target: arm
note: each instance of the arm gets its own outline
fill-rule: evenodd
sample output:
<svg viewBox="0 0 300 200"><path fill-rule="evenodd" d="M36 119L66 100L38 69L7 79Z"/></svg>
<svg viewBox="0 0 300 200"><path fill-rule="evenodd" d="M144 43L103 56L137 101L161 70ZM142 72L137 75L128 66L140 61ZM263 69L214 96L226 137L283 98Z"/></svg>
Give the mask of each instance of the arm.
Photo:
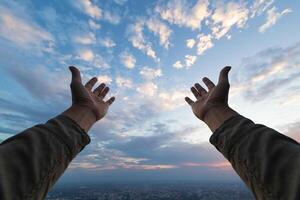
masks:
<svg viewBox="0 0 300 200"><path fill-rule="evenodd" d="M103 99L109 90L103 83L92 92L91 90L97 81L94 77L84 86L82 85L79 70L71 66L72 78L71 89L73 102L72 106L60 115L43 124L38 125L28 129L8 139L0 144L0 199L44 199L49 190L59 178L72 160L90 141L90 139L87 133L90 128L96 121L101 119L106 113L110 104L114 102L114 97L105 102Z"/></svg>
<svg viewBox="0 0 300 200"><path fill-rule="evenodd" d="M204 77L203 81L208 88L208 92L198 84L191 88L193 93L197 99L195 102L187 97L186 100L191 106L196 116L207 124L214 133L209 140L230 162L237 173L246 184L252 191L257 199L300 199L300 145L295 141L283 135L268 127L254 123L250 120L240 115L228 106L228 93L229 89L228 74L230 68L226 67L221 71L218 84L216 86L208 79Z"/></svg>

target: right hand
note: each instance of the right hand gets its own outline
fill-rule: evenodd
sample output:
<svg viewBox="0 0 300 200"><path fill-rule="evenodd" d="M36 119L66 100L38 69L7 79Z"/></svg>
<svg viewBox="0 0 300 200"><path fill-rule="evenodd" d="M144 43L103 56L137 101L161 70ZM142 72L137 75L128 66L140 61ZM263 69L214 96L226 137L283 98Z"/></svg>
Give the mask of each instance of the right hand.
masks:
<svg viewBox="0 0 300 200"><path fill-rule="evenodd" d="M196 83L192 88L191 86L191 90L194 95L196 99L196 101L191 100L189 97L185 97L186 102L190 105L196 117L203 121L206 115L212 108L219 107L228 107L228 101L229 87L230 87L228 79L228 74L231 68L232 67L226 66L221 71L219 76L219 80L217 85L214 84L211 80L206 77L203 78L203 83L207 86L208 90L208 91L202 87L199 83Z"/></svg>

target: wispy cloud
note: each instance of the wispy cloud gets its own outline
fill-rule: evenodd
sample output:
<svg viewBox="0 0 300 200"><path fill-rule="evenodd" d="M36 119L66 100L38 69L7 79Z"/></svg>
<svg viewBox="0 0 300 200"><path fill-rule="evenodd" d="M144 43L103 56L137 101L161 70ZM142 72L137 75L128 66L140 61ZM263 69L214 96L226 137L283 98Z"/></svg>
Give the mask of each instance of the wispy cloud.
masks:
<svg viewBox="0 0 300 200"><path fill-rule="evenodd" d="M259 32L264 33L266 30L275 25L278 20L285 15L293 11L290 9L285 9L281 12L277 12L277 8L275 7L273 7L267 11L267 15L265 23L259 27Z"/></svg>
<svg viewBox="0 0 300 200"><path fill-rule="evenodd" d="M181 0L177 0L173 1L169 1L166 5L159 5L155 8L156 12L160 14L161 18L167 21L172 24L174 24L185 27L191 28L192 30L199 29L201 28L201 24L204 19L210 15L210 12L208 8L209 2L206 0L198 0L195 5L189 5L187 1Z"/></svg>
<svg viewBox="0 0 300 200"><path fill-rule="evenodd" d="M0 37L1 37L15 44L19 47L27 49L31 49L40 52L51 52L55 45L55 40L51 33L48 32L29 17L27 16L23 18L13 11L1 6L0 7Z"/></svg>
<svg viewBox="0 0 300 200"><path fill-rule="evenodd" d="M237 86L242 86L239 91L244 93L246 97L246 100L258 102L263 100L272 95L274 95L282 89L286 87L293 82L295 83L300 78L300 74L298 70L300 61L299 59L300 51L300 43L295 44L284 48L269 48L259 52L251 57L244 58L242 65L238 73L235 78Z"/></svg>

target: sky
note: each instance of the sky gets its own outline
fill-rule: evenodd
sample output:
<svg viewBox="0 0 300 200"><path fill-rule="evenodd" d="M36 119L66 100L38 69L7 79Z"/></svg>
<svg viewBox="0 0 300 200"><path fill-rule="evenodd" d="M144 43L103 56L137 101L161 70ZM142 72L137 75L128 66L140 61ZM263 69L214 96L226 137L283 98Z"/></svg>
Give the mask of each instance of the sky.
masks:
<svg viewBox="0 0 300 200"><path fill-rule="evenodd" d="M71 105L69 85L71 77L68 68L69 64L76 66L81 70L84 82L95 75L100 82L106 82L111 88L110 96L114 95L116 99L105 118L95 124L90 132L91 142L72 162L60 182L85 182L151 180L239 180L230 165L223 157L208 141L212 133L206 125L195 117L184 100L185 96L192 96L188 88L206 76L216 81L221 68L228 65L232 66L230 77L231 86L229 104L234 110L258 123L263 123L300 142L300 50L299 1L259 0L248 1L222 0L170 0L160 1L116 0L23 1L4 0L0 1L0 141L36 124L43 123L61 113Z"/></svg>

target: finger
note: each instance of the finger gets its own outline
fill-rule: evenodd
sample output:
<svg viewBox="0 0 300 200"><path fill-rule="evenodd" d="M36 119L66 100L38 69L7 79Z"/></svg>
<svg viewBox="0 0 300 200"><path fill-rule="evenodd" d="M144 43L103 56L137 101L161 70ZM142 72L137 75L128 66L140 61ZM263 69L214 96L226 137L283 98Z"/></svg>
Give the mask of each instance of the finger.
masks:
<svg viewBox="0 0 300 200"><path fill-rule="evenodd" d="M219 79L218 83L229 83L228 76L230 69L231 71L231 66L227 66L223 68L220 72Z"/></svg>
<svg viewBox="0 0 300 200"><path fill-rule="evenodd" d="M102 91L105 87L105 84L103 83L101 83L93 92L97 97Z"/></svg>
<svg viewBox="0 0 300 200"><path fill-rule="evenodd" d="M98 78L94 77L88 81L85 85L86 89L90 91L94 86L96 84L97 80L97 79Z"/></svg>
<svg viewBox="0 0 300 200"><path fill-rule="evenodd" d="M213 89L215 86L215 85L211 80L206 77L205 78L204 76L203 81L207 87L209 91Z"/></svg>
<svg viewBox="0 0 300 200"><path fill-rule="evenodd" d="M197 83L194 85L196 89L197 89L201 96L207 93L207 91L198 83Z"/></svg>
<svg viewBox="0 0 300 200"><path fill-rule="evenodd" d="M190 105L191 105L195 102L188 97L185 97L185 101Z"/></svg>
<svg viewBox="0 0 300 200"><path fill-rule="evenodd" d="M191 87L191 90L194 95L197 99L200 97L200 92L199 94L198 89L197 91L195 87Z"/></svg>
<svg viewBox="0 0 300 200"><path fill-rule="evenodd" d="M105 102L108 103L110 105L115 101L115 97L111 97L110 99Z"/></svg>
<svg viewBox="0 0 300 200"><path fill-rule="evenodd" d="M99 97L103 99L103 97L104 99L106 95L109 91L109 87L105 87L99 95Z"/></svg>
<svg viewBox="0 0 300 200"><path fill-rule="evenodd" d="M72 82L73 82L77 81L81 83L81 77L80 72L77 68L73 66L69 66L69 70L71 71L72 75Z"/></svg>

